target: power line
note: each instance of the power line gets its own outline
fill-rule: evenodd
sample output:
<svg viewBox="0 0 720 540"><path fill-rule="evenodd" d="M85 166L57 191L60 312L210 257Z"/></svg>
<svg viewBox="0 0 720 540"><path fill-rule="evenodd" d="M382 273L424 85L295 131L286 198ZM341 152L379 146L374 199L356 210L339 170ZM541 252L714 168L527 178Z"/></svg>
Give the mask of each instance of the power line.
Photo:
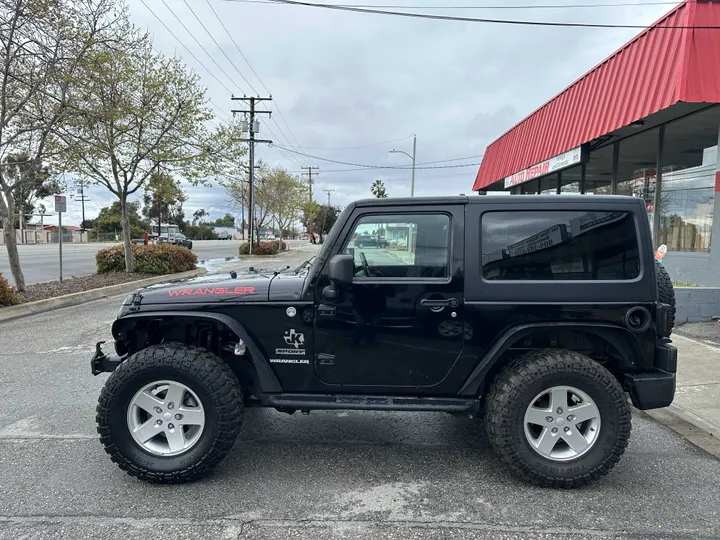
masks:
<svg viewBox="0 0 720 540"><path fill-rule="evenodd" d="M165 0L161 0L164 5L170 12L173 16L181 25L190 36L198 45L218 68L228 79L235 87L239 89L238 85L234 83L233 79L229 76L213 57L205 48L200 42L175 13L173 9L167 4Z"/></svg>
<svg viewBox="0 0 720 540"><path fill-rule="evenodd" d="M319 8L357 13L391 16L442 21L450 21L476 23L530 26L564 27L573 28L601 28L624 29L636 29L645 30L649 28L666 30L683 29L720 29L720 26L657 26L612 24L594 23L523 20L479 18L423 13L413 13L375 9L348 7L332 4L323 4L294 0L267 0L273 3Z"/></svg>
<svg viewBox="0 0 720 540"><path fill-rule="evenodd" d="M165 23L148 5L144 0L140 0L142 3L151 13L163 26L183 47L195 60L198 64L204 68L220 85L228 91L228 93L232 94L232 90L231 90L210 71L205 64L198 59L195 55L177 36Z"/></svg>
<svg viewBox="0 0 720 540"><path fill-rule="evenodd" d="M380 146L396 142L400 142L412 138L412 135L408 135L408 136L400 138L369 144L357 146L341 147L301 147L302 149L307 150L345 150L360 149Z"/></svg>
<svg viewBox="0 0 720 540"><path fill-rule="evenodd" d="M434 6L430 5L419 6L390 4L334 4L339 7L381 9L436 9L479 10L524 9L556 9L579 8L622 7L634 7L668 5L676 5L682 2L678 1L659 1L655 2L639 2L635 3L629 2L611 3L575 4L561 5L563 4L537 5L480 5L482 6L438 5ZM224 0L238 3L261 4L278 4L272 0Z"/></svg>
<svg viewBox="0 0 720 540"><path fill-rule="evenodd" d="M201 25L205 32L211 39L219 49L238 74L246 83L254 93L258 93L257 91L250 82L240 70L233 60L230 58L223 48L218 42L186 0L183 1L197 21ZM214 10L209 2L207 2L218 20L230 38L233 42L243 58L268 93L271 94L250 64L230 34L222 21ZM293 145L289 138L284 134L282 129L272 117L269 119L276 124L281 135L287 142L289 146L293 146ZM277 138L273 132L267 127L273 137ZM191 37L197 42L198 41L191 33ZM298 165L302 166L302 163L295 161ZM213 60L217 66L219 64ZM223 70L223 74L227 75ZM261 105L266 106L262 102ZM184 24L183 27L187 30ZM290 130L289 126L287 130Z"/></svg>
<svg viewBox="0 0 720 540"><path fill-rule="evenodd" d="M195 12L187 1L188 0L183 0L184 4L185 4L202 27L218 48L240 76L247 84L249 86L253 93L258 94L259 92L254 88L250 82L239 69L229 56L227 54L222 47L215 38ZM224 29L225 27L221 20L218 18L223 26ZM212 7L208 1L208 5L212 8Z"/></svg>
<svg viewBox="0 0 720 540"><path fill-rule="evenodd" d="M405 170L409 170L413 167L407 166L387 166L375 165L361 164L342 161L330 159L299 152L288 148L284 150L305 156L310 158L328 162L357 167L361 167L369 170L372 169L386 169ZM416 169L432 169L453 168L457 168L475 166L479 166L481 163L471 163L469 164L437 166L423 167L416 167ZM273 146L279 147L277 144Z"/></svg>
<svg viewBox="0 0 720 540"><path fill-rule="evenodd" d="M148 5L145 0L141 0L142 3L184 49L195 59L197 63L205 69L209 75L217 81L228 93L233 94L232 90L226 85L205 65L165 23ZM213 62L220 67L217 63L202 45L198 41L190 31L167 5L163 0L163 2L173 15L180 23L202 49L206 55L210 57ZM220 68L225 75L238 90L242 93L241 89L237 86L222 68ZM299 166L302 166L302 163L296 159L292 158L290 160ZM267 129L273 137L277 138L269 127ZM210 101L210 102L217 110L219 107Z"/></svg>
<svg viewBox="0 0 720 540"><path fill-rule="evenodd" d="M210 8L218 21L221 25L240 55L248 66L266 92L270 95L272 94L253 67L248 59L242 51L232 35L227 28L224 23L215 10L209 0L205 0L207 4ZM282 121L285 125L288 131L295 142L298 148L301 148L300 144L292 131L281 110L277 102L275 102L275 108ZM271 118L271 119L277 126L277 122ZM248 82L248 83L252 89L252 85ZM282 130L278 124L278 129ZM253 89L256 94L259 93Z"/></svg>

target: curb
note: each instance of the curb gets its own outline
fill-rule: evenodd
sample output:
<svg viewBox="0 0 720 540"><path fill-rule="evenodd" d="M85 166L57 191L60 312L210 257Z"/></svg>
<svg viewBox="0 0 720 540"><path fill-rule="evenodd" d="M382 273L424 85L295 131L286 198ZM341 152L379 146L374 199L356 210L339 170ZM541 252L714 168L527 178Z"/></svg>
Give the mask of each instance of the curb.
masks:
<svg viewBox="0 0 720 540"><path fill-rule="evenodd" d="M679 434L690 442L716 457L720 459L720 431L717 426L690 412L677 405L672 404L666 408L641 411L633 408L635 413L649 417Z"/></svg>
<svg viewBox="0 0 720 540"><path fill-rule="evenodd" d="M207 271L204 267L193 270L176 274L164 275L109 286L28 303L7 307L0 309L0 322L2 322L66 307L73 306L101 298L130 292L149 285L176 281L182 279L194 277L205 274Z"/></svg>

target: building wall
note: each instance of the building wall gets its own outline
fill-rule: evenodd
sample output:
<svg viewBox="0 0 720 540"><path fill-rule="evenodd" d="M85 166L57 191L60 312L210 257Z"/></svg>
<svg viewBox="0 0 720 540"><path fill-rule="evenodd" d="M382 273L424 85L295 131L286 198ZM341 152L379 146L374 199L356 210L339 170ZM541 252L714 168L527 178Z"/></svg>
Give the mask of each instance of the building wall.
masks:
<svg viewBox="0 0 720 540"><path fill-rule="evenodd" d="M680 324L691 322L710 321L714 317L720 316L720 288L715 287L711 288L689 288L676 288L675 291L677 312L676 313L676 324Z"/></svg>

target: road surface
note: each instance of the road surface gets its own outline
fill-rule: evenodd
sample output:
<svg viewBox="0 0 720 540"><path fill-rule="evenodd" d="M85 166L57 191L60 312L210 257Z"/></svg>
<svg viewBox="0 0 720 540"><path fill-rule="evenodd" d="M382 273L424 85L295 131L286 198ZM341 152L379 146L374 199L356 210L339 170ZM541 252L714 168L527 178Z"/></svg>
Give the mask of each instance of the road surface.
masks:
<svg viewBox="0 0 720 540"><path fill-rule="evenodd" d="M0 324L0 540L31 539L265 539L288 538L339 539L643 539L675 538L701 540L720 537L720 462L647 417L635 416L630 446L617 467L607 477L589 487L571 491L534 488L515 479L499 463L489 449L478 421L457 419L447 414L326 411L290 416L271 410L247 410L241 435L230 454L211 477L189 485L155 486L127 477L109 459L96 438L93 407L106 376L91 377L88 364L96 341L110 338L109 330L122 297L115 297Z"/></svg>
<svg viewBox="0 0 720 540"><path fill-rule="evenodd" d="M59 249L58 244L41 244L37 245L19 245L21 264L27 284L48 281L57 280L59 276ZM95 273L95 256L98 250L116 245L115 243L91 243L87 244L63 244L63 277L70 277ZM243 242L237 240L221 241L217 240L193 241L193 252L197 255L199 260L214 259L237 256L239 245ZM6 247L0 245L0 272L13 284ZM290 241L291 246L306 243L298 241L294 242Z"/></svg>

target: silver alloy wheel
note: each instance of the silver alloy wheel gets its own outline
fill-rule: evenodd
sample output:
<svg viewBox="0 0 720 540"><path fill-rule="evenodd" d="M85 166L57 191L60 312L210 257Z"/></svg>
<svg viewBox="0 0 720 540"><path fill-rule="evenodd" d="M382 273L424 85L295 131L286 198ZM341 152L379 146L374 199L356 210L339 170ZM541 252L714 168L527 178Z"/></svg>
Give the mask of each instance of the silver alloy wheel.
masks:
<svg viewBox="0 0 720 540"><path fill-rule="evenodd" d="M178 455L191 449L199 440L204 428L205 414L202 404L196 394L188 387L175 381L164 380L150 383L137 392L130 402L127 413L127 425L133 440L146 451L155 455L167 457Z"/></svg>
<svg viewBox="0 0 720 540"><path fill-rule="evenodd" d="M570 461L583 455L591 449L597 440L601 426L601 419L598 407L589 395L579 389L569 386L554 386L538 394L531 402L524 415L524 432L530 446L540 455L553 461Z"/></svg>

